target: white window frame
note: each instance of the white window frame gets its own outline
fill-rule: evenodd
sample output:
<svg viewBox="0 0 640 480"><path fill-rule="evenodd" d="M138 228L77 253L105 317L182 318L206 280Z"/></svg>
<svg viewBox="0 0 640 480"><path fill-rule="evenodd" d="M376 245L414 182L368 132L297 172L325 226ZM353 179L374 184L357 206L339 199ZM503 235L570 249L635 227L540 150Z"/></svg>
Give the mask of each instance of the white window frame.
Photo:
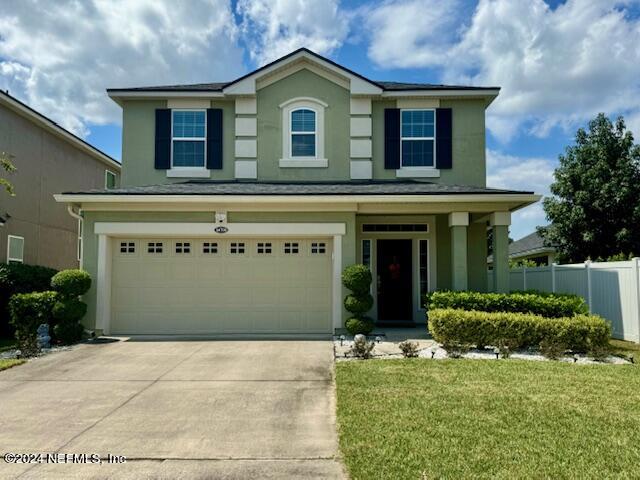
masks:
<svg viewBox="0 0 640 480"><path fill-rule="evenodd" d="M282 110L282 146L283 150L279 165L282 168L324 168L328 167L328 161L325 157L324 112L328 105L320 100L309 97L296 97L285 102L279 105ZM311 132L296 132L292 130L292 113L298 110L312 110L315 114L315 156L292 156L292 134L311 134Z"/></svg>
<svg viewBox="0 0 640 480"><path fill-rule="evenodd" d="M400 144L399 148L400 162L400 169L396 170L396 177L440 177L440 171L436 167L436 135L437 130L436 109L434 108L405 108L400 110ZM402 123L402 114L406 111L432 111L434 116L434 131L432 137L404 137L402 134L403 121ZM406 139L408 141L433 140L433 166L403 166L403 143Z"/></svg>
<svg viewBox="0 0 640 480"><path fill-rule="evenodd" d="M180 108L171 110L171 135L170 158L170 169L167 170L167 177L209 177L211 172L206 168L207 160L207 143L206 141L208 132L207 117L207 113L206 109L200 108ZM203 137L174 137L174 112L203 112L205 117L205 128ZM202 141L204 144L203 166L173 166L174 141Z"/></svg>
<svg viewBox="0 0 640 480"><path fill-rule="evenodd" d="M292 159L316 159L318 150L318 125L317 123L318 113L315 109L307 107L297 107L289 112L290 119L289 120L289 150ZM293 155L293 135L313 135L314 139L314 155L310 156L298 155ZM314 128L313 132L305 131L298 131L293 129L293 114L300 111L311 111L314 115Z"/></svg>
<svg viewBox="0 0 640 480"><path fill-rule="evenodd" d="M15 235L7 235L7 264L13 262L20 263L24 263L24 251L25 241L24 237ZM22 240L22 247L21 258L10 257L11 245L11 240L13 239L18 240Z"/></svg>
<svg viewBox="0 0 640 480"><path fill-rule="evenodd" d="M117 187L117 177L116 173L110 170L106 169L105 172L105 179L104 188L106 189L110 189L110 187L108 187L108 180L109 176L113 176L114 180L114 185L113 189Z"/></svg>

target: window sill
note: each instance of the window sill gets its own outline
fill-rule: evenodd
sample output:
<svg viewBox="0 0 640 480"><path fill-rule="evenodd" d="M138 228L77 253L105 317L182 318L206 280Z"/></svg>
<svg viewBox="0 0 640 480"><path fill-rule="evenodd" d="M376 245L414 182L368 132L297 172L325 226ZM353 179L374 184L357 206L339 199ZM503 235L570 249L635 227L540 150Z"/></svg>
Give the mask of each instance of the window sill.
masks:
<svg viewBox="0 0 640 480"><path fill-rule="evenodd" d="M440 170L433 167L404 167L396 170L396 177L401 178L440 178Z"/></svg>
<svg viewBox="0 0 640 480"><path fill-rule="evenodd" d="M294 159L288 158L286 159L280 159L279 164L280 168L328 168L328 160L326 159L311 158L305 159Z"/></svg>
<svg viewBox="0 0 640 480"><path fill-rule="evenodd" d="M167 178L210 178L210 172L208 169L199 167L180 167L167 170L166 173Z"/></svg>

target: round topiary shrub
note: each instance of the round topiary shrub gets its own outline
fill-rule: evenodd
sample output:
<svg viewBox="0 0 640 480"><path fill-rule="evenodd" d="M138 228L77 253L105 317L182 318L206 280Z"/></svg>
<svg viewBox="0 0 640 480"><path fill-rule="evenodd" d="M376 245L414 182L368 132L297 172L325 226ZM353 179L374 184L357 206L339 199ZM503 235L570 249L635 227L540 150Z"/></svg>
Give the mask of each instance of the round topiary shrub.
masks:
<svg viewBox="0 0 640 480"><path fill-rule="evenodd" d="M355 294L363 294L369 292L372 279L371 271L366 265L356 264L345 268L342 274L342 279L343 285Z"/></svg>
<svg viewBox="0 0 640 480"><path fill-rule="evenodd" d="M373 306L374 301L372 296L368 292L365 294L357 294L359 295L351 294L346 296L344 301L344 305L345 309L356 316L361 315L369 311Z"/></svg>
<svg viewBox="0 0 640 480"><path fill-rule="evenodd" d="M91 285L91 276L86 271L77 269L68 269L55 274L51 280L51 285L54 290L67 297L77 297L87 292Z"/></svg>
<svg viewBox="0 0 640 480"><path fill-rule="evenodd" d="M87 304L76 298L72 298L62 301L58 301L54 304L52 312L53 318L59 321L78 322L83 318L87 310Z"/></svg>
<svg viewBox="0 0 640 480"><path fill-rule="evenodd" d="M372 332L375 326L372 319L368 317L352 317L346 320L345 326L349 333L352 335L362 334L366 335Z"/></svg>

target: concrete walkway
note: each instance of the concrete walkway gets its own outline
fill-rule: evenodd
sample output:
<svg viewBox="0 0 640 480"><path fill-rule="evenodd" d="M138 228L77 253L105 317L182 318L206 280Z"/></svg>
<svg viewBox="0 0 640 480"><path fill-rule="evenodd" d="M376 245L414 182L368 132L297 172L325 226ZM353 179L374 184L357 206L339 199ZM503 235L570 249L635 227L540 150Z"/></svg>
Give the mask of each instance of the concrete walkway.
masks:
<svg viewBox="0 0 640 480"><path fill-rule="evenodd" d="M121 341L116 343L97 345L81 345L71 351L53 354L0 373L0 452L26 453L97 454L104 460L108 454L127 457L127 464L7 464L0 457L0 478L288 478L344 478L344 472L339 461L335 420L335 398L332 378L333 356L331 341Z"/></svg>

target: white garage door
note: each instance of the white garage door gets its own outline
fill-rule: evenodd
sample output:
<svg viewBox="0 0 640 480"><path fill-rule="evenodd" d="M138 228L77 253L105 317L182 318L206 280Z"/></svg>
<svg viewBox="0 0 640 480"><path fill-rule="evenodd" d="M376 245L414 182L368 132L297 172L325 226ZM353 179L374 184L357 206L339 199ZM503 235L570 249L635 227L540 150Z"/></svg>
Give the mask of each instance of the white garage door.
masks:
<svg viewBox="0 0 640 480"><path fill-rule="evenodd" d="M138 239L116 238L113 243L111 331L116 334L323 333L331 333L331 276L332 268L330 239L188 239L166 239L160 238Z"/></svg>

